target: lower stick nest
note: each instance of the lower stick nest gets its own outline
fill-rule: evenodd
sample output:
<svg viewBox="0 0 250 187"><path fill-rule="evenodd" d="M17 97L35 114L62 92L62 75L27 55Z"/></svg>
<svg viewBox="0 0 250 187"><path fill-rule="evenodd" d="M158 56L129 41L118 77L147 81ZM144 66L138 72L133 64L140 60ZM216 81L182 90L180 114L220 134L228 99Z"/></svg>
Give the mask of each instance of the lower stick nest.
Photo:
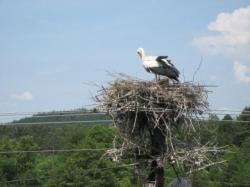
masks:
<svg viewBox="0 0 250 187"><path fill-rule="evenodd" d="M176 84L170 83L168 79L164 79L159 81L148 81L138 80L127 77L121 76L110 82L108 86L102 88L98 96L96 96L96 100L101 108L106 111L112 116L116 128L123 139L121 148L115 147L107 153L119 160L120 157L132 153L138 158L144 157L149 158L160 158L164 162L169 161L177 164L181 166L185 165L189 165L205 163L206 146L201 146L195 137L194 134L201 115L208 109L207 92L204 86L200 85L195 85L191 83L180 83ZM208 152L212 151L207 147ZM202 151L198 148L200 147ZM207 162L206 164L211 164Z"/></svg>

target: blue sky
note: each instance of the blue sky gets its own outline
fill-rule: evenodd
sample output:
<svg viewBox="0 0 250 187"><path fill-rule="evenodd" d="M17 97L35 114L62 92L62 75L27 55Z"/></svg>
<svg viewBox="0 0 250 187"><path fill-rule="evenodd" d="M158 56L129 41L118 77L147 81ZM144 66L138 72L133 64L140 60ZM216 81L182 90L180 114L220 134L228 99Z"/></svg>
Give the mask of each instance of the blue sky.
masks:
<svg viewBox="0 0 250 187"><path fill-rule="evenodd" d="M220 108L241 109L245 106L250 104L250 25L250 0L237 0L220 1L216 0L204 1L192 0L188 1L170 0L131 1L99 0L42 0L38 1L28 0L0 0L0 112L15 112L59 110L77 108L94 103L91 96L96 94L97 88L86 83L106 84L111 78L106 72L122 72L141 79L154 79L153 75L147 73L143 68L136 51L138 47L143 47L148 55L168 55L182 73L181 80L191 81L202 56L203 60L202 65L195 78L196 82L207 84L217 85L217 88L209 88L214 92L208 96L212 108Z"/></svg>

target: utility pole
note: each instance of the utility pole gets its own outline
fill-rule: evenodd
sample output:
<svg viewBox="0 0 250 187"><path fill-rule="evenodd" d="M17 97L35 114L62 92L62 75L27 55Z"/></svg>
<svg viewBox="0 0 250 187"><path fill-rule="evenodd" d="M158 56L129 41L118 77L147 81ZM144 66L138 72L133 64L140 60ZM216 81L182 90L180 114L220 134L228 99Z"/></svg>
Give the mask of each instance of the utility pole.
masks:
<svg viewBox="0 0 250 187"><path fill-rule="evenodd" d="M179 165L184 166L184 172L188 173L192 172L196 163L200 163L198 168L194 169L201 170L211 165L210 160L206 159L211 155L215 155L221 151L215 147L210 147L206 144L202 145L199 141L199 134L197 134L195 129L199 127L199 122L203 114L208 108L207 96L208 92L203 85L186 82L182 83L172 83L167 79L163 79L159 81L146 81L133 79L127 76L123 77L122 75L103 88L98 93L96 100L99 104L101 108L108 112L113 119L114 125L120 133L123 140L120 147L116 146L112 149L112 154L116 161L127 156L129 152L136 156L134 159L136 163L142 159L151 165L148 173L147 180L143 187L164 187L164 170L163 166L167 164L172 164L177 177L178 184L182 181L174 165Z"/></svg>

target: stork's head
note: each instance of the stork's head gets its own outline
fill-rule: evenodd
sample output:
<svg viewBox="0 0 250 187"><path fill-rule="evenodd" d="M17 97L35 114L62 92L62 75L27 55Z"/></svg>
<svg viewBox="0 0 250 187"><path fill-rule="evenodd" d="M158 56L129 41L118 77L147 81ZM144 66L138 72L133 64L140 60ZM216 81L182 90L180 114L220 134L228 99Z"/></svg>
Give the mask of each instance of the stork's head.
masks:
<svg viewBox="0 0 250 187"><path fill-rule="evenodd" d="M141 59L143 59L144 55L145 57L145 53L143 49L144 48L139 48L138 47L137 52Z"/></svg>

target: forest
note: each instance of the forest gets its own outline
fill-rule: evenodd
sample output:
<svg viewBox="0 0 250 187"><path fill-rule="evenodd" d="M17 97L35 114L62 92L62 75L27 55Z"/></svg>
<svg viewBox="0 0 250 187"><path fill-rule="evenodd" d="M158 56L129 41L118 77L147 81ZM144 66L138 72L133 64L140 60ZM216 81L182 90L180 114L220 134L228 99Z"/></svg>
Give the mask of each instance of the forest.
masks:
<svg viewBox="0 0 250 187"><path fill-rule="evenodd" d="M139 175L135 172L134 161L132 157L125 157L122 161L116 162L112 161L105 153L107 149L112 148L114 137L120 135L112 124L109 117L93 109L92 115L88 115L87 110L81 108L80 112L87 115L68 115L56 111L38 114L18 120L0 124L0 186L84 186L97 187L101 186L112 187L120 187L141 186L145 179L148 168L144 165L140 168L143 172ZM245 107L238 116L232 116L228 114L221 117L214 115L209 116L209 120L201 123L199 131L201 139L201 142L215 141L216 145L222 147L226 146L226 151L211 159L225 160L226 162L205 169L197 172L187 178L195 187L201 187L206 186L210 187L241 186L250 186L250 107ZM169 165L165 165L164 181L166 187L176 176L175 173ZM52 121L62 122L56 124L48 123ZM179 175L186 178L185 174L180 172ZM87 123L76 122L78 121L87 121Z"/></svg>

